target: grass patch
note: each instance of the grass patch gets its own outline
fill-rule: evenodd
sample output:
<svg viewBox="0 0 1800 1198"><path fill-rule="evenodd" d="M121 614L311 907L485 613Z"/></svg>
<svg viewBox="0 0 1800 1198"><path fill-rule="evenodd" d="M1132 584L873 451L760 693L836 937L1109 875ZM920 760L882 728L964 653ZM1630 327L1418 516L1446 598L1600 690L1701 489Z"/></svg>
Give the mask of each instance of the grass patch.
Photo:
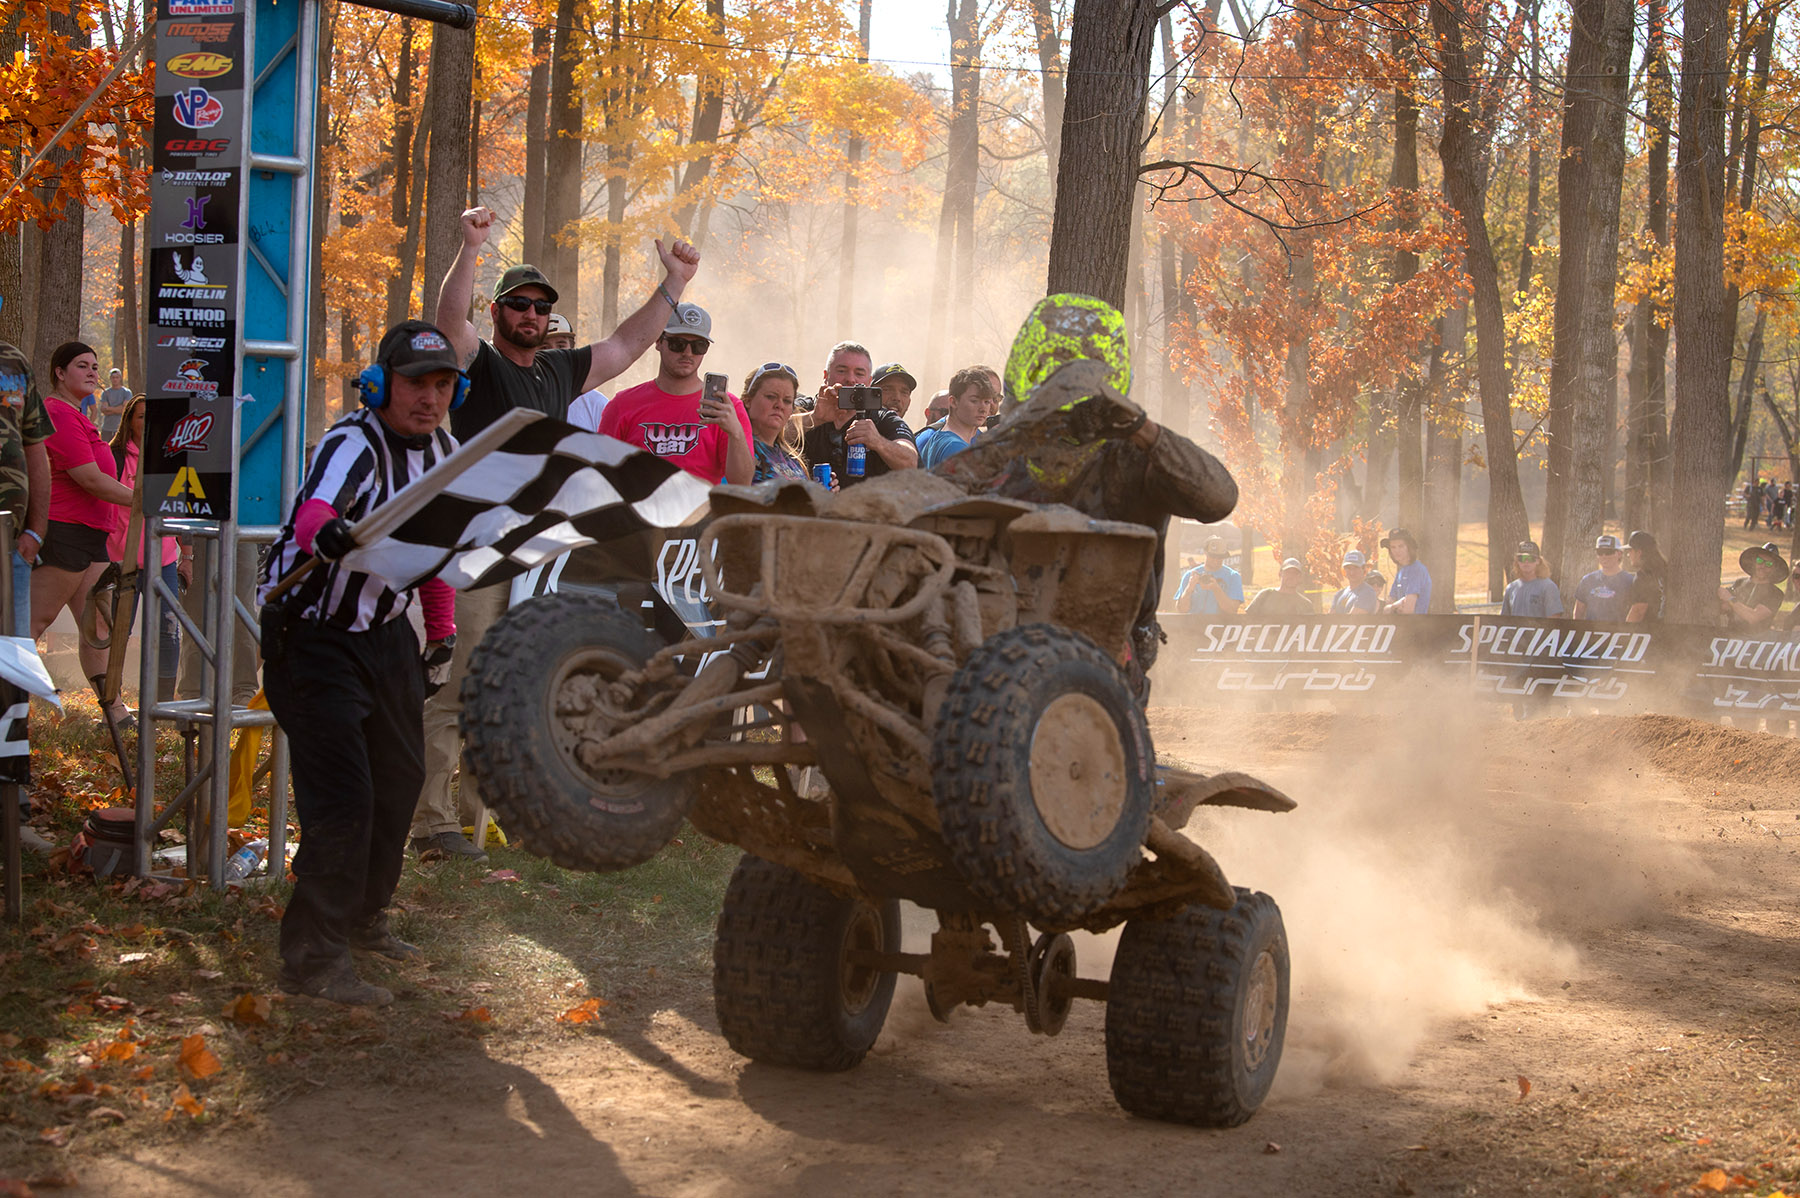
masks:
<svg viewBox="0 0 1800 1198"><path fill-rule="evenodd" d="M712 931L726 880L740 853L688 830L656 859L624 874L594 875L565 871L515 848L490 847L489 867L409 858L395 897L394 928L425 951L428 965L403 966L359 955L358 970L396 993L395 1005L375 1012L282 996L275 985L279 918L291 888L284 882L217 892L184 881L96 880L27 852L24 923L0 931L0 1178L50 1176L134 1143L194 1135L264 1112L290 1095L328 1086L455 1084L457 1061L467 1052L501 1053L549 1039L604 1033L629 1037L660 1005L691 994L710 968ZM65 846L94 806L127 805L90 703L64 718L34 716L35 826ZM178 737L158 747L166 769L178 770ZM267 816L255 815L245 837L263 835ZM588 1019L558 1019L591 1000Z"/></svg>

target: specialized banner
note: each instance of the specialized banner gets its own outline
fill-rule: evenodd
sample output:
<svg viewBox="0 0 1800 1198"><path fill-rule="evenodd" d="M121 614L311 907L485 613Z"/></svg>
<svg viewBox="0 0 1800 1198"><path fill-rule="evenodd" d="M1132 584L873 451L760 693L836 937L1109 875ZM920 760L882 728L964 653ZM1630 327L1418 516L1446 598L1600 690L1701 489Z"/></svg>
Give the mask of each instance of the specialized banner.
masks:
<svg viewBox="0 0 1800 1198"><path fill-rule="evenodd" d="M146 270L148 333L146 396L145 510L160 515L225 521L230 515L235 444L225 438L233 424L220 416L219 397L237 394L236 357L242 280L238 276L246 123L244 0L158 0L156 101Z"/></svg>
<svg viewBox="0 0 1800 1198"><path fill-rule="evenodd" d="M1426 689L1458 688L1479 697L1531 705L1548 702L1577 703L1605 710L1651 710L1693 715L1800 714L1800 633L1740 631L1668 624L1605 624L1583 621L1485 616L1409 616L1391 619L1333 616L1262 619L1245 616L1170 615L1161 618L1170 643L1159 657L1157 676L1179 684L1185 693L1215 693L1226 702L1248 697L1400 699Z"/></svg>

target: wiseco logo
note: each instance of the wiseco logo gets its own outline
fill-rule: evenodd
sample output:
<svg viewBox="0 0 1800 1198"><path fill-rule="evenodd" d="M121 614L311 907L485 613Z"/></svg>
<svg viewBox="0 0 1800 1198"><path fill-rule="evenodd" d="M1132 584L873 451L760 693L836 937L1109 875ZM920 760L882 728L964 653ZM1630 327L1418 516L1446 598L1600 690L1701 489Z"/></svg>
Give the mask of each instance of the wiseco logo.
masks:
<svg viewBox="0 0 1800 1198"><path fill-rule="evenodd" d="M234 59L226 55L210 51L194 51L174 55L165 64L165 69L178 76L198 79L213 78L229 72L234 67Z"/></svg>

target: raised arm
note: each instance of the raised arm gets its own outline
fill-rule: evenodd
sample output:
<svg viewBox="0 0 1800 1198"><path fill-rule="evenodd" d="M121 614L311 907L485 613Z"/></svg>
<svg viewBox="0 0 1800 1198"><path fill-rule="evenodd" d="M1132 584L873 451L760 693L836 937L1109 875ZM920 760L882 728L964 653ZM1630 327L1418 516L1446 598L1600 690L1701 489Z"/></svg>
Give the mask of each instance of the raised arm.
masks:
<svg viewBox="0 0 1800 1198"><path fill-rule="evenodd" d="M455 348L459 360L465 368L474 360L479 344L479 334L468 318L473 298L474 279L480 248L488 238L493 221L493 214L485 206L465 210L460 219L461 246L440 287L434 322Z"/></svg>
<svg viewBox="0 0 1800 1198"><path fill-rule="evenodd" d="M700 256L696 249L684 241L677 241L667 249L658 238L654 244L666 273L658 291L642 306L620 323L609 337L592 345L590 371L576 390L585 391L597 387L621 373L649 348L667 325L671 303L679 300L698 268Z"/></svg>

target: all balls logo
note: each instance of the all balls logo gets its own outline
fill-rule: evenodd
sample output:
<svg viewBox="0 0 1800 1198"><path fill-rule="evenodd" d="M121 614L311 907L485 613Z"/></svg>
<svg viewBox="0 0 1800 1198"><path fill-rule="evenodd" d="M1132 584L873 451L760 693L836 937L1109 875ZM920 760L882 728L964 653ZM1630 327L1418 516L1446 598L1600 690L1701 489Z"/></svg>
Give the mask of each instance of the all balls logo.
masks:
<svg viewBox="0 0 1800 1198"><path fill-rule="evenodd" d="M207 449L206 438L213 424L214 418L212 413L189 413L178 421L165 441L163 451L165 455L187 452L203 452Z"/></svg>
<svg viewBox="0 0 1800 1198"><path fill-rule="evenodd" d="M222 103L202 87L193 87L172 96L173 116L177 123L189 129L198 130L208 128L218 123L224 116Z"/></svg>
<svg viewBox="0 0 1800 1198"><path fill-rule="evenodd" d="M166 380L162 387L164 391L170 393L205 394L217 394L218 384L204 378L204 370L207 365L206 360L199 358L190 358L182 362L177 369L175 378Z"/></svg>

